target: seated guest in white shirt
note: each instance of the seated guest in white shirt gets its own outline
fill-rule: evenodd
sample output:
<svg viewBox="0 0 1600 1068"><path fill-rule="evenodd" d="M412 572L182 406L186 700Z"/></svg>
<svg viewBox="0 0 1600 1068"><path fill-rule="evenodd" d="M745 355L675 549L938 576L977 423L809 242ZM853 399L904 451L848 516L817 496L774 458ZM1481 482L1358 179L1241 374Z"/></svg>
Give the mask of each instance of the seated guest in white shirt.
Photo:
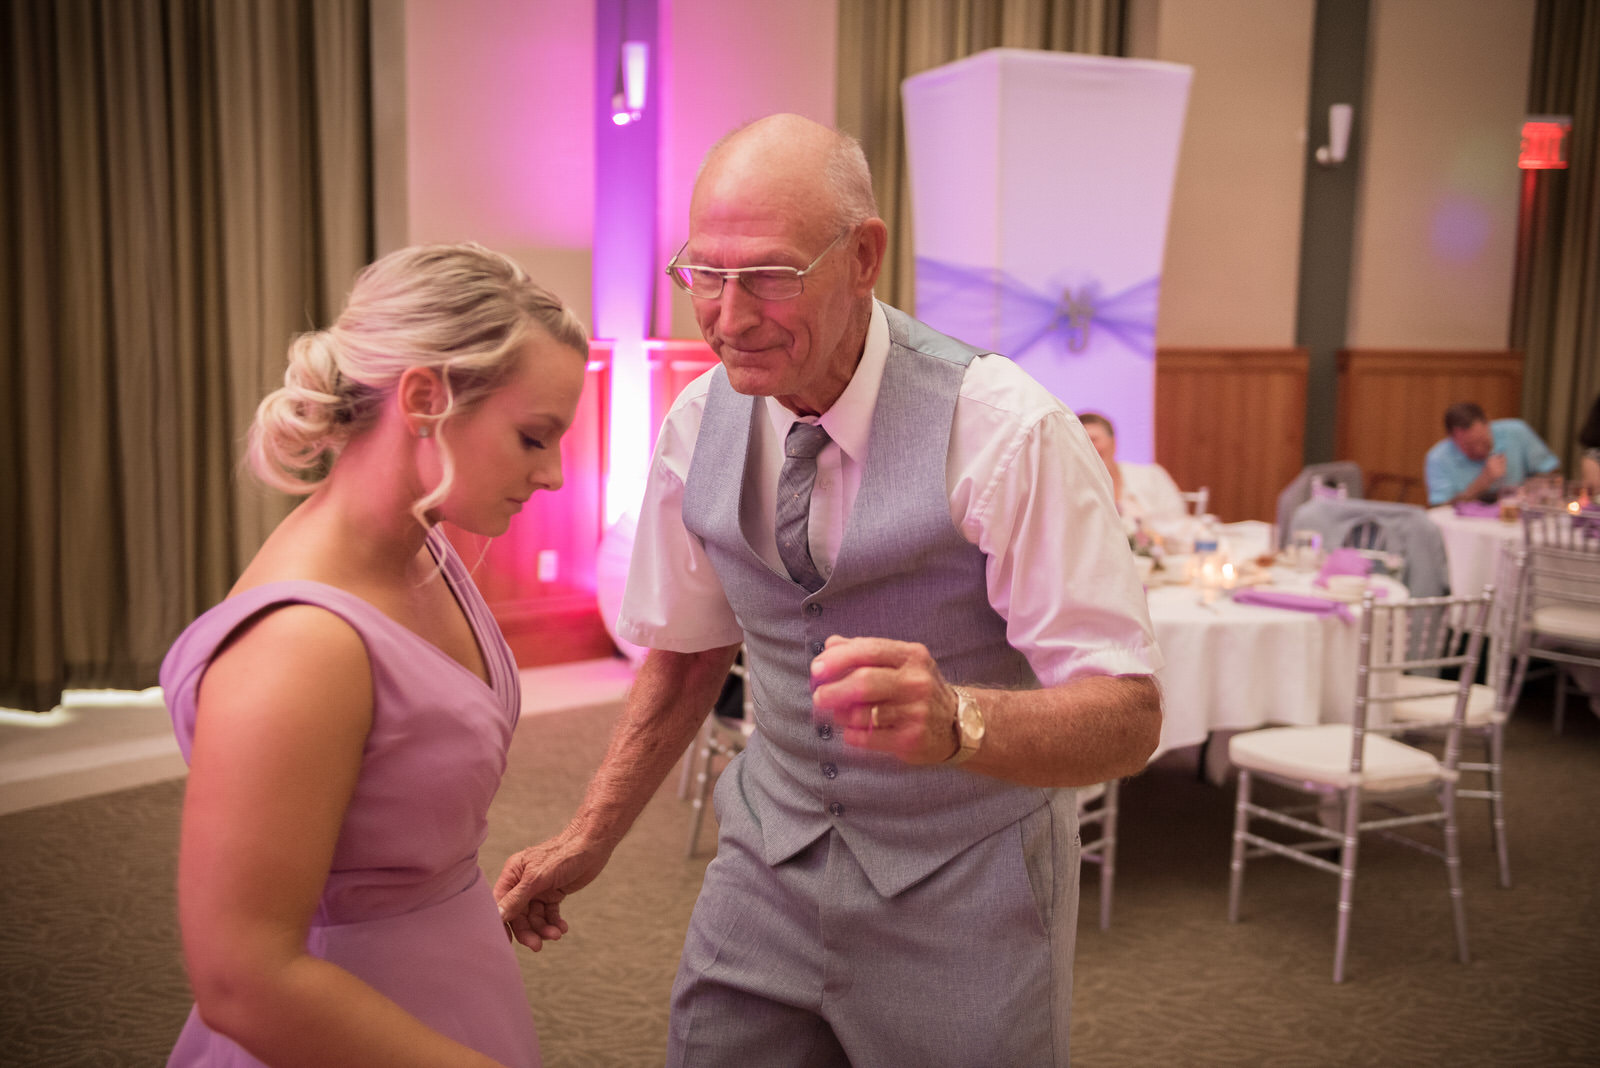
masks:
<svg viewBox="0 0 1600 1068"><path fill-rule="evenodd" d="M1186 517L1188 508L1179 488L1162 466L1156 463L1142 464L1120 462L1115 459L1115 433L1113 425L1106 416L1093 412L1079 413L1079 419L1111 477L1116 505L1126 527L1132 527L1136 521L1149 525Z"/></svg>

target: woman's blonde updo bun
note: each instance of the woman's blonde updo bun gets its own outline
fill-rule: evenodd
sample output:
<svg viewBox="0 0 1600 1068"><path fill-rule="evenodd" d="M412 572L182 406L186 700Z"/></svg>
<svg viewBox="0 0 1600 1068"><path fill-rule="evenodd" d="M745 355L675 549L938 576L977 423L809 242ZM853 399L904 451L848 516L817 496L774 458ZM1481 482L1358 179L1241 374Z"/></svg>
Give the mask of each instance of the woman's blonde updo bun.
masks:
<svg viewBox="0 0 1600 1068"><path fill-rule="evenodd" d="M542 329L557 342L587 357L587 331L558 298L531 280L514 260L475 244L411 246L382 257L359 273L343 311L332 327L300 335L292 342L283 385L260 402L250 433L248 459L255 473L270 486L295 494L310 493L327 475L344 445L370 427L404 371L414 366L436 369L451 399L439 423L472 407L507 378L531 329ZM439 439L446 479L427 499L443 499L453 470L446 444Z"/></svg>

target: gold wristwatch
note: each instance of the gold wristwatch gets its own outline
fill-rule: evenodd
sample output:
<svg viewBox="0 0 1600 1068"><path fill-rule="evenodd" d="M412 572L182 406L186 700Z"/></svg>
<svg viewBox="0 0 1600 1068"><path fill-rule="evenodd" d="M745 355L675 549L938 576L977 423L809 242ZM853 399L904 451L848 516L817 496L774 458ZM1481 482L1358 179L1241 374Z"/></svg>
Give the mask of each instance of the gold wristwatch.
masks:
<svg viewBox="0 0 1600 1068"><path fill-rule="evenodd" d="M973 695L961 687L952 687L958 699L957 711L952 723L952 730L958 746L956 752L944 762L950 765L960 765L975 756L983 741L985 733L985 722L981 708Z"/></svg>

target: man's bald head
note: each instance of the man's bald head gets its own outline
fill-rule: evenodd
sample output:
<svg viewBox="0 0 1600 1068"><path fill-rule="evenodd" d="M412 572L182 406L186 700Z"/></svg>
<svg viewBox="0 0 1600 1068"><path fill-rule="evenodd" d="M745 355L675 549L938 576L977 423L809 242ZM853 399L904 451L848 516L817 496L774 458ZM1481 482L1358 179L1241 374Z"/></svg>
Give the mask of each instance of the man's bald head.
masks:
<svg viewBox="0 0 1600 1068"><path fill-rule="evenodd" d="M879 216L865 155L856 139L796 114L774 114L754 121L726 135L706 153L695 188L695 202L713 189L735 185L746 199L761 199L782 210L791 210L827 229L842 229Z"/></svg>

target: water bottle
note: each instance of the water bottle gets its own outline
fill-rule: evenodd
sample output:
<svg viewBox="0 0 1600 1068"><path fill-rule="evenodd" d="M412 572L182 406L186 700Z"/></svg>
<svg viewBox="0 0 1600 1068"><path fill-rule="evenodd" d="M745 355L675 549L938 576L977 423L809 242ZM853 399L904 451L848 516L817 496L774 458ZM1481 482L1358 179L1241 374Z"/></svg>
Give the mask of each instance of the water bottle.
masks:
<svg viewBox="0 0 1600 1068"><path fill-rule="evenodd" d="M1208 514L1201 518L1194 542L1194 551L1196 563L1202 565L1209 561L1216 561L1220 551L1220 530L1216 515Z"/></svg>

